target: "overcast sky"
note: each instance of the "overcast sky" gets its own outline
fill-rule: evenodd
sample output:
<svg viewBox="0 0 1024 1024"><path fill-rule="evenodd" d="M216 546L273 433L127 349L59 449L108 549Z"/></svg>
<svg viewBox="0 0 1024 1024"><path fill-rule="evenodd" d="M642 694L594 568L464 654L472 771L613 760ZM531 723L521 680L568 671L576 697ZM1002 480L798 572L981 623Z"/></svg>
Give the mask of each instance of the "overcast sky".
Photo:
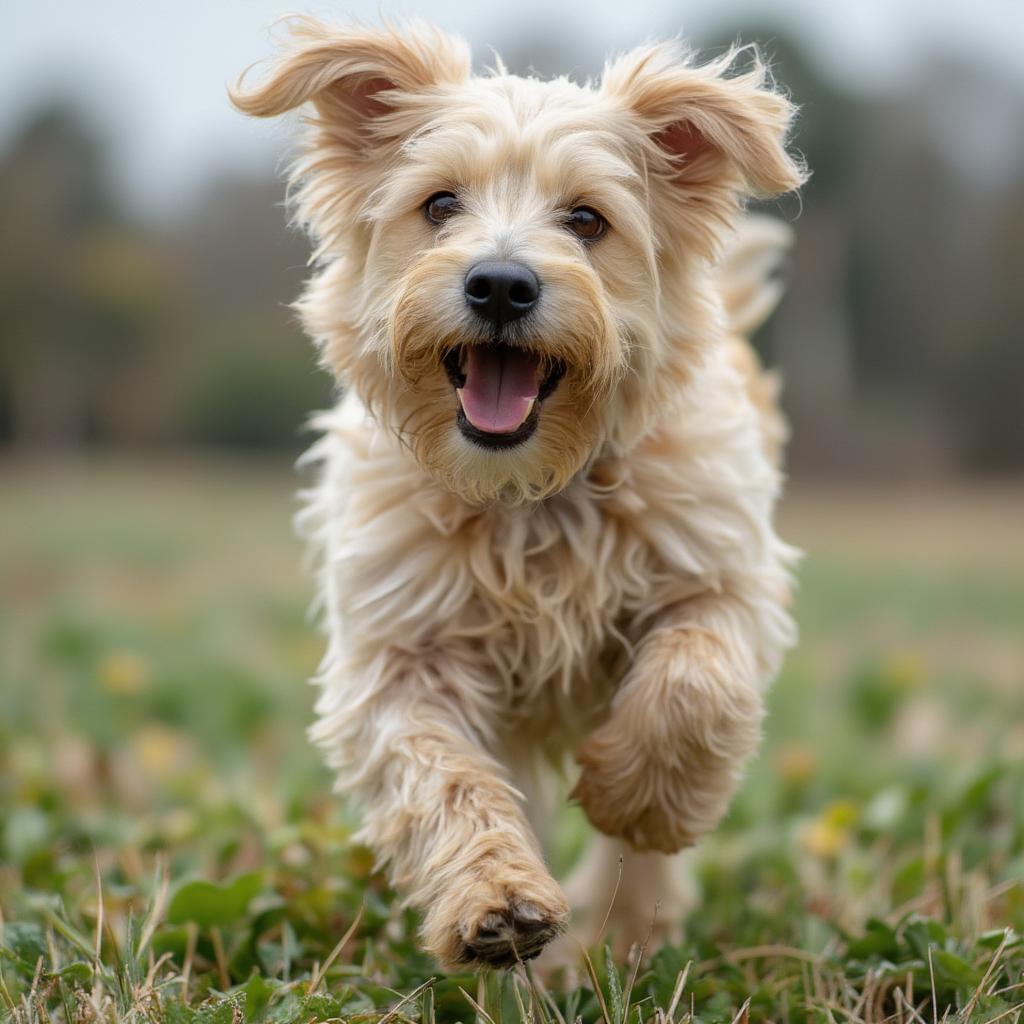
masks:
<svg viewBox="0 0 1024 1024"><path fill-rule="evenodd" d="M188 198L198 183L214 172L272 166L283 144L283 131L269 124L248 122L228 108L224 88L240 69L269 52L268 26L281 14L303 12L338 21L351 14L373 21L380 10L389 15L414 14L469 37L479 60L487 61L487 46L502 47L521 37L564 36L589 66L598 66L604 53L675 31L699 37L722 25L772 24L803 39L822 68L856 89L885 89L933 49L959 50L1014 69L1024 82L1024 0L570 0L516 0L490 4L468 0L376 0L330 4L272 0L33 0L7 4L0 41L0 149L32 107L51 95L72 95L107 133L113 143L119 182L137 210L167 211Z"/></svg>

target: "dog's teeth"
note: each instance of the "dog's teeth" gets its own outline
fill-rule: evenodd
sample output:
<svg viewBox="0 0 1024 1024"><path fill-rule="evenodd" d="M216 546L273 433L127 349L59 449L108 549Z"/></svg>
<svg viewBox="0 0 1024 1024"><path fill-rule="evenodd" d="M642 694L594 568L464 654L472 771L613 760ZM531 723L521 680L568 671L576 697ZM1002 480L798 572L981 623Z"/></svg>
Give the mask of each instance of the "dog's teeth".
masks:
<svg viewBox="0 0 1024 1024"><path fill-rule="evenodd" d="M519 427L524 423L531 413L537 399L531 399L520 422Z"/></svg>

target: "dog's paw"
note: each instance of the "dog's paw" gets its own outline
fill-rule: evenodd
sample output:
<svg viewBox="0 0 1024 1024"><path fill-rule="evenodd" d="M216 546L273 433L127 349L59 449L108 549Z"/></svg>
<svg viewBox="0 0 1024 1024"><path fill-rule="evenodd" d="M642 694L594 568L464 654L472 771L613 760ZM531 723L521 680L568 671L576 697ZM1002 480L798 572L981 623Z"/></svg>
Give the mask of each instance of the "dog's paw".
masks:
<svg viewBox="0 0 1024 1024"><path fill-rule="evenodd" d="M488 911L482 918L461 923L460 930L463 946L462 961L466 963L479 963L497 967L507 967L536 957L544 948L564 927L564 915L543 909L534 902L512 900L505 907Z"/></svg>
<svg viewBox="0 0 1024 1024"><path fill-rule="evenodd" d="M509 967L537 956L549 942L565 929L570 908L557 884L542 868L529 875L521 867L505 868L498 864L470 872L462 885L456 885L429 910L424 923L423 935L426 946L446 968L456 969L467 966Z"/></svg>
<svg viewBox="0 0 1024 1024"><path fill-rule="evenodd" d="M686 790L686 779L683 773L665 766L637 751L623 752L612 731L606 726L591 735L576 755L582 770L571 797L579 803L593 826L607 835L625 839L635 850L674 853L692 845L702 833L689 814L680 807L681 796Z"/></svg>
<svg viewBox="0 0 1024 1024"><path fill-rule="evenodd" d="M627 679L612 717L586 739L577 755L582 771L573 793L594 826L606 834L625 839L638 851L676 852L692 844L719 823L740 780L745 763L759 742L763 707L760 696L722 644L705 631L690 629L668 630L651 638Z"/></svg>

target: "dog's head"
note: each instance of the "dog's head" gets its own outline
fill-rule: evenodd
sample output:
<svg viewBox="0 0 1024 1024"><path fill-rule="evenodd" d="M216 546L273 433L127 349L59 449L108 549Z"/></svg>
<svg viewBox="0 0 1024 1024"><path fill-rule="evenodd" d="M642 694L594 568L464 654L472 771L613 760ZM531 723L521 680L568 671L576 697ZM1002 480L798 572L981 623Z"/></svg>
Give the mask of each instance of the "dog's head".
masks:
<svg viewBox="0 0 1024 1024"><path fill-rule="evenodd" d="M783 148L793 107L767 85L765 69L755 55L745 73L733 74L735 54L701 67L671 43L644 47L611 62L597 87L514 77L503 70L474 78L465 44L433 29L336 29L303 19L293 23L289 49L260 87L235 90L233 100L243 112L266 117L309 103L307 146L293 168L296 214L315 239L318 269L298 306L329 367L444 485L474 502L536 500L562 488L600 449L626 449L663 413L721 327L709 275L721 240L746 195L783 193L801 183L801 169Z"/></svg>

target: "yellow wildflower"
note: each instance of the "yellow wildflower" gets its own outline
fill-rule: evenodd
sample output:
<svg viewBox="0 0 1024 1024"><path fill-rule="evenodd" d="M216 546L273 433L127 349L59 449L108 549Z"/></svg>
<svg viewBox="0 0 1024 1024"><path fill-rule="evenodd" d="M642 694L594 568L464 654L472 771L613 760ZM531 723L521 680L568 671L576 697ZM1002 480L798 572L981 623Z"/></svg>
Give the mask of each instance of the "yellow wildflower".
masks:
<svg viewBox="0 0 1024 1024"><path fill-rule="evenodd" d="M814 856L829 858L837 856L849 847L852 840L852 828L858 817L858 807L850 800L836 800L826 806L818 817L804 827L800 837L803 847Z"/></svg>
<svg viewBox="0 0 1024 1024"><path fill-rule="evenodd" d="M142 690L149 680L150 670L148 663L135 653L124 650L116 650L108 653L100 662L98 669L98 675L101 686L110 693L128 696L136 694Z"/></svg>

